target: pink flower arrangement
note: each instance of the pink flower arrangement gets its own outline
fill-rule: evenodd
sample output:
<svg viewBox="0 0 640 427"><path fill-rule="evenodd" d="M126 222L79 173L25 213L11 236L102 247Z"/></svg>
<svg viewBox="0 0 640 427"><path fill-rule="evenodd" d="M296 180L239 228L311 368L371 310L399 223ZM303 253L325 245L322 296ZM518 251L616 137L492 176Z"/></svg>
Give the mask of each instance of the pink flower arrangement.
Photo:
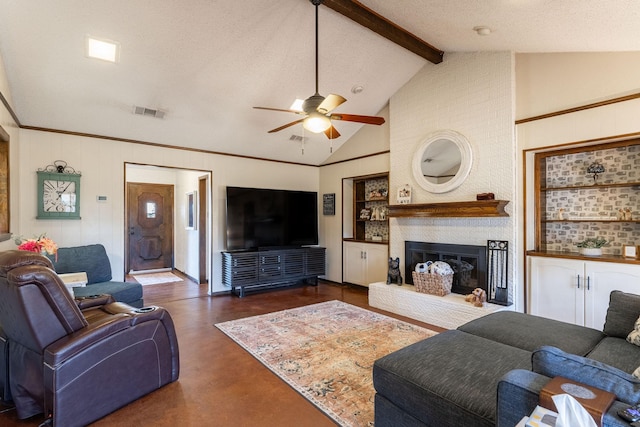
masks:
<svg viewBox="0 0 640 427"><path fill-rule="evenodd" d="M47 234L42 234L36 238L28 239L24 239L18 236L15 240L15 242L18 246L18 250L28 251L32 252L41 253L46 253L50 255L55 255L57 260L57 252L58 248L56 243L51 239L45 236Z"/></svg>

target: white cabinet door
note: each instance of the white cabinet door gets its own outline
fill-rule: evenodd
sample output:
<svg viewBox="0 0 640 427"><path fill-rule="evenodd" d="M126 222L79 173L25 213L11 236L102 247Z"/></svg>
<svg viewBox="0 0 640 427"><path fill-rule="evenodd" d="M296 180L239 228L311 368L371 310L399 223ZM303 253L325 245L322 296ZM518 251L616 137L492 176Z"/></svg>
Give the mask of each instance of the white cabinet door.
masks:
<svg viewBox="0 0 640 427"><path fill-rule="evenodd" d="M585 261L587 279L585 295L585 326L591 327L595 329L602 330L604 326L611 291L618 290L629 293L640 294L640 265Z"/></svg>
<svg viewBox="0 0 640 427"><path fill-rule="evenodd" d="M365 274L365 282L364 284L368 286L370 283L381 282L386 282L388 270L388 248L386 245L374 244L362 244L366 259Z"/></svg>
<svg viewBox="0 0 640 427"><path fill-rule="evenodd" d="M584 269L584 262L579 260L539 257L530 257L530 301L529 312L535 315L580 325L584 325L584 288L585 284Z"/></svg>
<svg viewBox="0 0 640 427"><path fill-rule="evenodd" d="M343 242L343 281L362 285L365 281L364 256L364 252L362 248L362 244L355 242Z"/></svg>
<svg viewBox="0 0 640 427"><path fill-rule="evenodd" d="M343 280L346 282L360 285L367 286L371 283L377 282L386 281L388 266L388 249L386 245L361 243L357 242L343 242Z"/></svg>

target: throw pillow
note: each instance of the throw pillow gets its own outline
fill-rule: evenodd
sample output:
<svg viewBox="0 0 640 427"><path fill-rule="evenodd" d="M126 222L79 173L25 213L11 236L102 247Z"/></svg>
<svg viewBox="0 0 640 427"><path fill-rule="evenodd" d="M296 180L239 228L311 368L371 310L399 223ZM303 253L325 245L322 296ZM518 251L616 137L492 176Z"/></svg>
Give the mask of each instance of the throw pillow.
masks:
<svg viewBox="0 0 640 427"><path fill-rule="evenodd" d="M606 320L603 331L609 336L620 338L626 338L629 333L633 328L634 324L640 314L640 295L631 294L618 291L612 291L610 295L610 301L606 316Z"/></svg>
<svg viewBox="0 0 640 427"><path fill-rule="evenodd" d="M555 347L543 346L532 353L532 371L553 378L559 376L610 392L615 394L619 400L630 405L636 405L640 400L640 380L633 376L621 370L601 362L565 352Z"/></svg>
<svg viewBox="0 0 640 427"><path fill-rule="evenodd" d="M640 346L640 317L635 321L634 328L627 336L626 339L628 342L638 346Z"/></svg>

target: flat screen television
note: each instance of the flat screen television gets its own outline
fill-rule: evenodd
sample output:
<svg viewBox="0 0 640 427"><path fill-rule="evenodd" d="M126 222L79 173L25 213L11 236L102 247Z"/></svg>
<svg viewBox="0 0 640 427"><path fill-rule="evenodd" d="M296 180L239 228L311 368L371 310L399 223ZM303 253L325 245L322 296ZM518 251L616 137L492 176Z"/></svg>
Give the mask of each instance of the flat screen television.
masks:
<svg viewBox="0 0 640 427"><path fill-rule="evenodd" d="M318 244L318 211L317 192L233 187L226 187L226 246L228 251L241 250L276 249L281 248L298 247Z"/></svg>

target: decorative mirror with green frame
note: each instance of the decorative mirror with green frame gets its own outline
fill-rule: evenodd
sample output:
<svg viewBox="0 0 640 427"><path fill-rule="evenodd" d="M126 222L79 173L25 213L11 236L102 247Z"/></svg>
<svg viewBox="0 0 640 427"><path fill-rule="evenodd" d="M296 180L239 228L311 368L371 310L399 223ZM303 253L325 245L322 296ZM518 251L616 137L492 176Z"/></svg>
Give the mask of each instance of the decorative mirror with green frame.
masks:
<svg viewBox="0 0 640 427"><path fill-rule="evenodd" d="M38 208L37 219L80 219L80 181L81 173L76 173L73 168L67 166L65 161L56 161L53 165L49 165L43 170L37 171L38 181Z"/></svg>

